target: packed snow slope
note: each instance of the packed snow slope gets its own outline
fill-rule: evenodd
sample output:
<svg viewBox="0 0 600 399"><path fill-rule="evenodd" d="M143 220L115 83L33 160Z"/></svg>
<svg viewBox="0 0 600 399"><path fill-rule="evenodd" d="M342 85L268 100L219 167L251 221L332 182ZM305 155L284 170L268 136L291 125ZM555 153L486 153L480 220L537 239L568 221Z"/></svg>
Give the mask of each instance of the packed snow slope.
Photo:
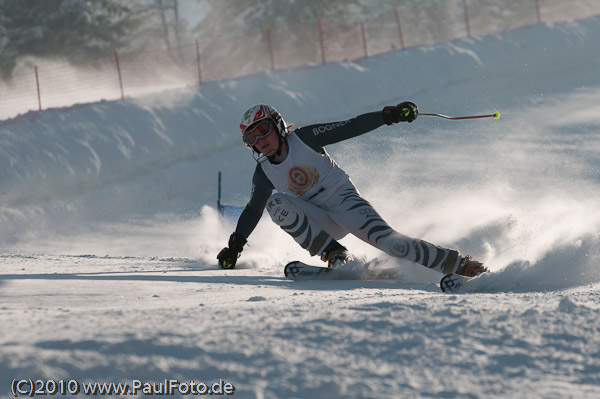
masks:
<svg viewBox="0 0 600 399"><path fill-rule="evenodd" d="M0 125L0 302L0 396L9 396L13 379L74 380L82 382L158 382L168 379L213 383L221 379L234 385L238 398L600 398L600 93L600 17L575 22L532 26L493 36L466 39L390 53L358 62L272 72L126 102L105 102L39 113L28 122L6 121ZM397 271L393 279L289 283L282 275L283 264L295 258L316 263L265 217L251 237L235 270L218 270L215 257L235 227L216 215L217 171L223 171L223 202L240 207L248 200L255 162L241 142L237 124L244 110L258 102L270 103L295 125L345 119L403 101L412 99L423 111L459 116L500 111L502 118L455 122L421 116L414 123L389 126L327 149L380 213L397 231L459 250L485 262L494 273L483 278L474 293L447 296L437 291L438 274L390 259L350 236L341 241L360 257L377 258Z"/></svg>

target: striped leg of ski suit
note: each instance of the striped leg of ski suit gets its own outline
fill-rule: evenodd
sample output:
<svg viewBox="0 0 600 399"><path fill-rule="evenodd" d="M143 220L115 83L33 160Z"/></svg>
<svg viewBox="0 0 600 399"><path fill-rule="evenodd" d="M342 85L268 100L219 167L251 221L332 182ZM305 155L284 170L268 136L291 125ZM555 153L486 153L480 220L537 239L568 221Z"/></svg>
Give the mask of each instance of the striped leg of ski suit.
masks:
<svg viewBox="0 0 600 399"><path fill-rule="evenodd" d="M392 256L409 260L440 272L451 273L461 259L457 251L436 246L423 240L412 238L397 232L388 225L368 202L360 196L354 185L348 184L330 197L325 206L318 206L288 195L277 193L272 195L267 203L267 210L273 221L289 234L305 249L312 255L320 254L333 238L338 240L350 233Z"/></svg>

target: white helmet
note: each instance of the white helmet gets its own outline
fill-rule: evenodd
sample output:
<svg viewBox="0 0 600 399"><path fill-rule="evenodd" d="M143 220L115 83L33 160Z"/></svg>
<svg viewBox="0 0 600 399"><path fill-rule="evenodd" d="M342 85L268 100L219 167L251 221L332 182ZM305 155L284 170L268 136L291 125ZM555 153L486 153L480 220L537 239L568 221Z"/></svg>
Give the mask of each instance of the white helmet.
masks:
<svg viewBox="0 0 600 399"><path fill-rule="evenodd" d="M286 124L281 115L274 107L264 104L257 104L247 110L243 115L240 124L241 135L243 136L248 127L262 120L271 119L280 136L285 137L288 135L288 127L292 127Z"/></svg>

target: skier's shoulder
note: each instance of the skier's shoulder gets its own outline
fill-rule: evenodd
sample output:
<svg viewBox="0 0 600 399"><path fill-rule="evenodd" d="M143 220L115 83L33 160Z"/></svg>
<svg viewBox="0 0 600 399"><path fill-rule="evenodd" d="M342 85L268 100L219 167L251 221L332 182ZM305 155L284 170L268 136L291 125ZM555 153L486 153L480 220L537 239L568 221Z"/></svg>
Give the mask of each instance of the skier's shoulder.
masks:
<svg viewBox="0 0 600 399"><path fill-rule="evenodd" d="M271 181L268 177L263 168L263 163L268 162L266 159L261 162L257 162L253 176L252 181L254 190L261 190L265 191L272 190L274 187Z"/></svg>
<svg viewBox="0 0 600 399"><path fill-rule="evenodd" d="M322 152L322 145L318 137L314 132L312 126L301 127L294 130L288 135L288 139L292 139L296 138L316 152Z"/></svg>
<svg viewBox="0 0 600 399"><path fill-rule="evenodd" d="M253 180L256 181L257 179L260 180L267 177L266 176L266 175L263 168L263 163L267 160L262 160L258 162L257 161L253 176Z"/></svg>

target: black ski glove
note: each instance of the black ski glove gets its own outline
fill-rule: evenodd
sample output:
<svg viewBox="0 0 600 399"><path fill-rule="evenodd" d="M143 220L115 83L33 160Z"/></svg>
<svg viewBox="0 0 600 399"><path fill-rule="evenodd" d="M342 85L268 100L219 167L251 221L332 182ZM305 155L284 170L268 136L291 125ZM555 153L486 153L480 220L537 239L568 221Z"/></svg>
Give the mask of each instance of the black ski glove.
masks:
<svg viewBox="0 0 600 399"><path fill-rule="evenodd" d="M384 122L388 125L400 122L412 122L417 118L418 114L418 109L417 105L410 101L406 101L399 104L395 106L385 106L382 112Z"/></svg>
<svg viewBox="0 0 600 399"><path fill-rule="evenodd" d="M243 247L247 242L246 238L234 232L229 238L228 247L223 248L217 256L218 261L220 266L225 269L231 269L235 268L236 263L239 256L243 249Z"/></svg>

